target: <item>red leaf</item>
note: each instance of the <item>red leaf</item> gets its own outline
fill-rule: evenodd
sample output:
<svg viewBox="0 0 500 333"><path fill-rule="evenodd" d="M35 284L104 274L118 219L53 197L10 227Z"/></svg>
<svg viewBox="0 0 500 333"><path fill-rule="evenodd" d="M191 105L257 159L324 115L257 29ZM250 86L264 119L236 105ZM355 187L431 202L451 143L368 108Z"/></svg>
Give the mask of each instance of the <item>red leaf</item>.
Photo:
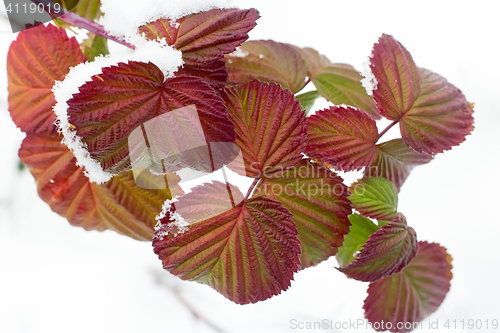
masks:
<svg viewBox="0 0 500 333"><path fill-rule="evenodd" d="M299 53L294 46L269 40L257 40L244 43L239 49L239 55L230 55L226 56L226 68L229 74L228 84L239 84L248 82L254 79L258 79L270 83L279 83L284 89L289 88L294 94L303 89L306 83L306 64Z"/></svg>
<svg viewBox="0 0 500 333"><path fill-rule="evenodd" d="M462 143L474 128L473 124L474 120L472 116L473 110L460 90L451 84L444 77L425 69L420 69L422 80L421 91L420 95L415 101L413 107L400 119L400 128L402 137L406 144L418 151L433 154L442 152Z"/></svg>
<svg viewBox="0 0 500 333"><path fill-rule="evenodd" d="M365 177L383 177L393 182L399 190L407 178L411 171L416 166L426 164L432 160L432 155L424 153L420 153L407 146L402 139L395 139L377 145L377 156L370 166L366 167L364 173Z"/></svg>
<svg viewBox="0 0 500 333"><path fill-rule="evenodd" d="M184 280L193 280L209 285L227 298L238 304L255 303L269 298L288 288L294 272L298 271L300 246L297 236L297 229L291 219L291 214L277 202L266 198L258 197L249 200L217 216L192 224L186 232L175 235L169 232L169 224L163 224L156 232L153 241L154 250L162 262L165 269ZM207 204L212 204L208 199ZM181 197L179 203L183 202Z"/></svg>
<svg viewBox="0 0 500 333"><path fill-rule="evenodd" d="M64 217L73 225L82 227L86 230L97 230L101 231L109 229L139 240L151 240L156 222L155 218L166 199L172 198L171 190L176 195L181 194L182 190L172 182L171 189L162 190L145 190L136 186L131 172L124 173L114 177L111 181L100 186L89 182L88 178L83 174L82 169L75 165L76 160L71 151L61 144L61 137L56 134L42 133L44 134L29 134L25 139L19 151L19 156L21 160L30 170L36 181L39 195L51 208L55 212Z"/></svg>
<svg viewBox="0 0 500 333"><path fill-rule="evenodd" d="M341 272L345 273L348 277L365 282L371 282L392 274L400 272L415 257L418 248L415 230L406 224L406 220L403 217L382 227L371 235L365 245L357 256L355 261L351 262L348 266L339 268Z"/></svg>
<svg viewBox="0 0 500 333"><path fill-rule="evenodd" d="M132 132L149 120L171 111L192 105L196 106L197 116L207 142L234 142L234 126L228 118L226 106L211 87L198 78L190 76L179 76L165 80L162 72L155 65L131 61L127 64L121 63L116 66L104 68L102 74L93 77L91 82L84 84L68 103L69 120L76 128L76 133L87 146L91 157L101 163L104 171L116 174L131 168L131 162L127 142ZM189 137L188 133L175 132L160 134L166 140L182 141Z"/></svg>
<svg viewBox="0 0 500 333"><path fill-rule="evenodd" d="M232 8L228 9L214 9L204 12L189 15L174 22L166 19L161 19L147 24L139 28L139 33L144 33L149 40L165 38L167 43L182 52L185 64L179 73L203 77L215 88L223 88L227 78L227 74L223 60L223 55L232 52L248 38L248 32L256 25L255 21L260 17L256 9L242 10Z"/></svg>
<svg viewBox="0 0 500 333"><path fill-rule="evenodd" d="M373 97L382 115L391 120L398 120L409 110L420 93L421 78L418 69L413 60L410 54L399 42L389 35L384 34L374 46L370 63L370 67L377 81L377 85L373 92Z"/></svg>
<svg viewBox="0 0 500 333"><path fill-rule="evenodd" d="M392 332L408 332L412 330L414 323L418 323L437 310L443 301L450 288L452 261L451 255L447 254L446 249L435 243L419 242L417 255L401 272L371 283L368 290L368 295L364 304L365 316L374 327L385 327L375 330L382 331L388 329ZM383 320L384 326L380 326ZM390 323L391 328L387 327Z"/></svg>
<svg viewBox="0 0 500 333"><path fill-rule="evenodd" d="M16 40L11 44L7 58L8 92L9 109L12 119L21 130L27 133L35 133L48 131L55 132L56 128L54 122L56 118L52 108L55 104L54 96L51 90L56 80L63 80L65 75L69 72L69 68L87 60L81 51L78 43L75 38L69 38L64 29L59 29L52 25L39 25L39 26L20 32Z"/></svg>
<svg viewBox="0 0 500 333"><path fill-rule="evenodd" d="M246 170L232 170L248 177L259 178L263 176L270 177L276 172L283 171L295 165L301 160L306 140L306 121L305 114L301 110L300 103L294 99L294 95L289 90L285 90L276 84L268 84L255 80L246 84L228 89L222 94L230 112L230 118L236 126L236 144L241 148Z"/></svg>
<svg viewBox="0 0 500 333"><path fill-rule="evenodd" d="M278 201L293 214L292 221L296 224L301 248L300 265L302 269L313 266L334 255L338 252L338 248L342 245L344 237L349 231L350 222L347 217L352 211L348 197L349 189L343 184L343 180L334 172L319 164L313 163L308 160L302 160L293 168L280 174L275 174L276 178L262 178L253 192L253 197L261 195Z"/></svg>
<svg viewBox="0 0 500 333"><path fill-rule="evenodd" d="M331 164L340 169L346 171L357 170L372 163L375 158L377 150L375 144L378 139L378 131L374 120L366 113L358 109L346 106L334 106L317 112L308 118L308 140L306 150L306 154L311 157L320 160L321 162Z"/></svg>

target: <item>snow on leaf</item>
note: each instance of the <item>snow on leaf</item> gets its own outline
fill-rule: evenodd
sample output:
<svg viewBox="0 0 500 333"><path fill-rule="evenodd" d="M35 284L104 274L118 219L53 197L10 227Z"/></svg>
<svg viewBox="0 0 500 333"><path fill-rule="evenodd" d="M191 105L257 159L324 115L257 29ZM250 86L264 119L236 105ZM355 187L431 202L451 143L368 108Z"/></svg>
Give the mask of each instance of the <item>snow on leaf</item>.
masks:
<svg viewBox="0 0 500 333"><path fill-rule="evenodd" d="M186 16L175 21L164 19L160 19L149 23L139 28L139 33L144 33L147 39L153 40L165 38L166 43L183 52L184 66L179 73L204 77L212 86L222 89L227 78L223 56L232 52L248 38L248 32L256 25L255 21L259 18L258 10L253 9L243 10L231 8L229 9L213 9L208 11Z"/></svg>
<svg viewBox="0 0 500 333"><path fill-rule="evenodd" d="M54 124L55 118L52 108L56 103L51 89L56 80L62 80L69 71L70 67L74 66L87 60L81 51L78 43L75 38L69 38L64 29L59 29L52 25L39 25L39 26L20 32L16 40L11 44L7 58L8 92L9 109L12 119L21 130L27 133L33 133L49 131L55 132L57 128Z"/></svg>
<svg viewBox="0 0 500 333"><path fill-rule="evenodd" d="M285 90L276 84L269 84L255 80L246 84L227 89L222 95L230 112L230 118L236 126L236 143L241 149L243 155L245 170L233 168L235 172L254 178L271 177L274 173L282 171L295 165L302 159L302 153L307 139L306 134L307 129L305 113L301 111L300 103L294 99L294 95L289 90Z"/></svg>
<svg viewBox="0 0 500 333"><path fill-rule="evenodd" d="M297 238L297 229L291 218L291 214L278 202L265 197L252 198L217 216L191 224L187 231L176 235L170 234L164 235L164 227L159 228L154 234L162 236L153 238L154 250L162 262L165 269L184 280L192 280L209 285L228 299L239 304L253 303L267 299L286 290L299 266L300 244Z"/></svg>
<svg viewBox="0 0 500 333"><path fill-rule="evenodd" d="M312 81L320 94L329 101L337 105L344 104L356 107L368 113L374 119L380 119L380 115L372 97L368 95L361 83L362 77L359 72L355 70L352 66L345 64L331 64L330 66L322 68L313 78Z"/></svg>
<svg viewBox="0 0 500 333"><path fill-rule="evenodd" d="M439 153L448 150L464 141L466 136L470 134L474 127L473 124L474 120L472 116L473 110L460 90L451 84L444 77L425 69L420 69L420 74L422 78L421 91L412 108L400 119L400 128L402 137L405 143L409 146L420 152L425 152L429 154Z"/></svg>
<svg viewBox="0 0 500 333"><path fill-rule="evenodd" d="M348 171L357 170L372 163L375 158L377 149L375 145L378 139L378 131L374 120L366 113L358 109L346 106L334 106L317 112L307 119L308 125L308 140L306 148L306 154L310 157L320 160L321 162L330 164L344 171Z"/></svg>
<svg viewBox="0 0 500 333"><path fill-rule="evenodd" d="M211 87L199 78L191 76L178 76L164 80L163 73L154 64L131 61L127 64L123 63L103 69L103 73L93 77L91 82L84 84L68 103L68 114L70 123L74 125L76 134L87 148L91 158L99 162L105 172L116 174L131 169L131 162L127 140L134 130L155 117L192 105L196 107L197 115L207 142L234 142L234 126L228 118L226 106ZM184 133L174 133L170 135L178 140L185 140Z"/></svg>
<svg viewBox="0 0 500 333"><path fill-rule="evenodd" d="M416 234L412 227L408 227L403 215L392 222L384 226L369 236L368 240L354 261L345 267L340 267L339 270L351 278L366 282L371 282L392 274L400 272L415 256L418 248Z"/></svg>
<svg viewBox="0 0 500 333"><path fill-rule="evenodd" d="M228 84L239 84L248 82L255 79L271 83L278 83L284 88L288 88L294 93L300 92L306 83L306 65L299 52L291 45L277 42L270 40L258 40L254 41L249 41L240 46L238 51L247 54L243 57L238 55L234 56L230 54L226 56L226 69L229 75Z"/></svg>
<svg viewBox="0 0 500 333"><path fill-rule="evenodd" d="M82 169L76 166L76 160L70 150L65 146L61 144L61 137L57 134L41 133L39 134L29 134L24 140L19 152L20 159L30 170L36 182L39 195L50 207L53 211L66 218L72 225L81 227L87 230L97 230L101 231L109 229L136 239L150 241L153 235L153 229L156 222L155 217L161 209L163 203L166 199L182 193L181 189L172 182L170 189L160 190L147 190L140 188L135 184L132 172L122 173L103 185L97 185L89 182L88 178L84 176ZM173 174L170 179L176 178Z"/></svg>
<svg viewBox="0 0 500 333"><path fill-rule="evenodd" d="M380 111L381 115L391 120L398 120L409 110L420 93L421 78L418 69L409 53L402 44L389 35L383 34L373 48L370 64L370 67L377 82L376 89L373 90L373 97Z"/></svg>
<svg viewBox="0 0 500 333"><path fill-rule="evenodd" d="M369 177L367 178L363 178L351 185L350 190L352 194L349 198L351 200L353 208L359 212L364 216L380 220L392 220L398 216L397 208L398 206L398 192L396 187L391 181L381 177Z"/></svg>
<svg viewBox="0 0 500 333"><path fill-rule="evenodd" d="M358 214L352 214L348 216L351 224L350 229L348 234L344 236L344 241L342 245L338 250L336 258L341 267L346 266L354 260L354 254L362 249L362 248L367 241L370 235L377 231L380 227L369 219Z"/></svg>
<svg viewBox="0 0 500 333"><path fill-rule="evenodd" d="M377 146L377 156L370 166L365 167L364 177L383 177L393 182L399 190L407 178L411 171L416 166L426 164L432 160L432 155L424 153L420 153L407 146L402 139L396 139L376 145Z"/></svg>
<svg viewBox="0 0 500 333"><path fill-rule="evenodd" d="M418 245L418 252L412 261L400 272L370 283L368 290L368 295L364 303L365 316L374 327L383 321L386 328L388 323L392 324L391 332L403 333L411 331L414 323L418 323L437 310L445 298L450 288L450 282L452 278L452 259L444 247L437 244L420 241ZM404 328L398 329L397 323L402 323Z"/></svg>
<svg viewBox="0 0 500 333"><path fill-rule="evenodd" d="M296 224L301 247L300 265L302 269L313 266L337 253L337 249L341 246L344 237L349 229L348 215L352 212L348 198L349 193L348 188L343 184L343 180L334 172L319 164L313 163L308 160L303 160L290 170L280 175L276 174L276 178L262 178L255 189L253 197L261 195L278 201L293 214L292 221Z"/></svg>

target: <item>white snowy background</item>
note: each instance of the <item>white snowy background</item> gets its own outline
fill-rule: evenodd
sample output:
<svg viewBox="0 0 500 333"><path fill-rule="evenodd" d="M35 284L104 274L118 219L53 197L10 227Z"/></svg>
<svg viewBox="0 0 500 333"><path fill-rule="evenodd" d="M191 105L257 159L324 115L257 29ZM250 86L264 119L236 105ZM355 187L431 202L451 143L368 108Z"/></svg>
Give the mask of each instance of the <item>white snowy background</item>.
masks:
<svg viewBox="0 0 500 333"><path fill-rule="evenodd" d="M13 124L7 111L6 55L14 34L2 33L0 39L0 333L48 332L52 333L107 332L133 333L200 332L296 332L289 323L293 319L302 322L328 320L347 322L364 318L362 307L368 284L350 280L333 268L338 265L334 258L296 274L290 289L266 301L244 306L235 305L210 288L193 282L184 282L163 270L149 242L138 242L112 232L87 232L71 225L56 214L37 196L35 184L29 172L18 170L17 152L24 136ZM500 101L500 36L499 3L495 1L311 1L236 0L229 3L242 8L256 7L261 14L258 25L250 34L250 39L268 39L313 47L333 61L350 63L360 70L373 44L382 33L392 34L409 50L418 66L436 71L461 89L469 101L475 103L475 130L462 145L436 157L431 163L414 170L400 193L400 209L417 232L420 240L440 242L454 258L452 288L442 306L428 319L439 322L442 331L445 320L483 320L483 328L449 330L456 332L494 331L485 329L485 320L500 319L499 257L500 219L496 210L500 203L498 167L499 163ZM5 20L0 18L0 31L9 30ZM392 129L387 139L397 135L397 129ZM372 332L362 327L355 332ZM329 330L341 333L354 330ZM423 329L419 332L432 332L436 330Z"/></svg>

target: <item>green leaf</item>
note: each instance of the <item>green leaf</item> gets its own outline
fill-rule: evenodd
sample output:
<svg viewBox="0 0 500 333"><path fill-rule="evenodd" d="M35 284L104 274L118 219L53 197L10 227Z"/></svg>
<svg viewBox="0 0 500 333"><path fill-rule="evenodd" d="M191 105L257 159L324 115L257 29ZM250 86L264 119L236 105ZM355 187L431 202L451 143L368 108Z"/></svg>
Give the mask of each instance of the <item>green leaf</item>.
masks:
<svg viewBox="0 0 500 333"><path fill-rule="evenodd" d="M320 97L320 95L318 91L312 91L297 95L295 97L300 103L303 110L305 111L306 115L308 115L315 103L316 99Z"/></svg>
<svg viewBox="0 0 500 333"><path fill-rule="evenodd" d="M86 55L89 61L94 61L95 57L108 55L109 53L107 42L107 39L98 35L92 34L94 33L89 33L88 39L85 39L81 45L83 53Z"/></svg>
<svg viewBox="0 0 500 333"><path fill-rule="evenodd" d="M351 226L348 234L344 236L344 241L342 245L338 250L336 258L341 267L346 266L355 259L354 254L362 249L362 248L367 241L370 235L378 230L380 226L379 226L367 218L355 213L348 216L351 223Z"/></svg>
<svg viewBox="0 0 500 333"><path fill-rule="evenodd" d="M402 216L387 225L383 226L377 231L370 235L368 240L354 261L345 267L341 267L338 269L349 277L360 281L369 282L375 281L381 278L401 271L415 256L418 248L416 234L412 227L407 226L406 220Z"/></svg>
<svg viewBox="0 0 500 333"><path fill-rule="evenodd" d="M329 101L337 105L344 104L356 107L368 113L374 119L380 119L380 115L372 97L368 95L361 83L362 75L351 66L346 64L331 64L330 66L323 68L313 77L312 81L320 94Z"/></svg>
<svg viewBox="0 0 500 333"><path fill-rule="evenodd" d="M9 112L14 122L23 132L30 133L43 132L47 131L54 132L58 129L54 124L56 118L52 108L55 104L54 95L51 90L56 81L63 80L71 67L86 61L86 57L81 51L76 38L69 38L64 29L59 29L50 24L47 26L41 25L20 32L16 40L11 44L7 57L7 67Z"/></svg>
<svg viewBox="0 0 500 333"><path fill-rule="evenodd" d="M210 286L227 298L238 304L253 303L267 299L289 288L294 273L299 267L300 244L297 238L297 229L291 219L291 213L278 202L267 198L257 197L244 202L216 216L190 224L186 231L175 234L171 232L175 217L167 212L156 231L153 241L154 250L162 262L165 269L184 280L193 280ZM229 199L222 200L216 195L209 199L205 198L205 204L208 208L222 204L229 204ZM199 197L192 192L178 200L179 205L183 200L194 201L200 210ZM218 194L220 190L217 185L206 184L202 187L197 187L196 192L205 187L213 188ZM242 193L237 193L235 197L241 197Z"/></svg>
<svg viewBox="0 0 500 333"><path fill-rule="evenodd" d="M412 169L416 166L425 164L431 161L433 156L425 153L420 153L407 146L402 139L396 139L376 145L377 146L377 154L375 159L371 164L364 169L364 177L383 177L393 182L399 191L401 187L409 175Z"/></svg>
<svg viewBox="0 0 500 333"><path fill-rule="evenodd" d="M71 10L73 12L77 14L82 17L87 18L91 20L97 20L100 16L101 18L102 13L100 9L101 5L101 1L99 0L79 0L75 7Z"/></svg>
<svg viewBox="0 0 500 333"><path fill-rule="evenodd" d="M262 178L255 189L253 197L261 195L278 201L293 214L292 221L296 224L301 247L300 265L302 269L315 265L337 253L338 247L342 245L342 241L348 230L349 225L348 216L352 211L347 196L349 195L348 188L343 184L343 180L334 172L319 164L313 163L308 160L301 160L296 166L280 175L276 174L276 178Z"/></svg>
<svg viewBox="0 0 500 333"><path fill-rule="evenodd" d="M397 208L398 204L398 190L392 182L382 177L370 177L366 178L363 178L352 184L350 190L352 194L348 197L352 202L352 206L363 215L371 218L383 220L392 220L398 216Z"/></svg>
<svg viewBox="0 0 500 333"><path fill-rule="evenodd" d="M270 83L278 83L284 88L288 88L294 93L301 91L304 87L306 83L306 65L299 52L292 46L288 44L280 43L270 40L258 40L247 42L240 46L237 54L230 54L226 56L226 69L229 75L228 84L239 84L248 82L254 79L258 79Z"/></svg>
<svg viewBox="0 0 500 333"><path fill-rule="evenodd" d="M274 173L283 171L295 165L301 160L307 138L306 133L306 116L301 110L299 102L294 99L294 95L288 90L284 90L278 84L268 84L255 80L246 84L227 89L222 93L222 97L225 101L229 110L231 121L236 125L236 143L241 149L244 161L244 169L237 166L228 165L234 171L246 176L255 178L272 177Z"/></svg>
<svg viewBox="0 0 500 333"><path fill-rule="evenodd" d="M379 326L383 322L386 328L390 322L392 327L391 332L403 333L411 331L416 323L421 321L437 310L445 298L450 288L450 282L452 278L452 258L446 251L446 249L435 243L422 242L418 242L418 252L414 259L401 272L370 283L368 290L368 295L364 303L365 316L373 326Z"/></svg>
<svg viewBox="0 0 500 333"><path fill-rule="evenodd" d="M375 144L378 139L378 133L375 121L366 113L358 109L346 106L334 106L317 112L313 115L307 118L308 128L307 134L308 138L306 149L306 154L310 157L333 166L341 170L346 171L358 170L372 163L376 155L376 148Z"/></svg>
<svg viewBox="0 0 500 333"><path fill-rule="evenodd" d="M292 45L300 54L303 60L305 61L307 70L307 75L312 81L320 71L327 67L331 66L332 64L326 56L319 54L319 52L312 48L307 47L305 48L301 48Z"/></svg>
<svg viewBox="0 0 500 333"><path fill-rule="evenodd" d="M30 134L25 138L19 151L19 156L22 162L28 167L36 182L39 196L48 204L53 211L66 218L72 225L81 227L87 230L96 230L101 231L109 229L138 240L151 241L157 216L160 211L164 201L182 193L181 189L172 182L169 189L161 190L148 190L138 187L135 183L132 172L122 173L103 185L97 185L89 182L88 178L83 174L82 169L76 166L73 154L66 146L61 144L61 137L57 134L42 133L44 134ZM168 178L180 180L177 176L172 175Z"/></svg>

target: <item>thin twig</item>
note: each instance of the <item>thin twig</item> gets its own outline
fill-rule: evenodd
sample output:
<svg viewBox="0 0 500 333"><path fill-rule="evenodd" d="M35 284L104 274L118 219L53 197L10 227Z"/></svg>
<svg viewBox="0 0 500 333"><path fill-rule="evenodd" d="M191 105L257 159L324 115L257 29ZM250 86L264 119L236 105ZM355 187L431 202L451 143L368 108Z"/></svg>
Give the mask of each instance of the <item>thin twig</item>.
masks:
<svg viewBox="0 0 500 333"><path fill-rule="evenodd" d="M177 299L191 314L195 318L201 322L208 326L216 332L222 333L226 333L226 332L197 311L184 297L178 289L167 283L164 280L158 272L154 271L152 272L155 277L156 283L164 286L168 288Z"/></svg>
<svg viewBox="0 0 500 333"><path fill-rule="evenodd" d="M381 137L386 133L395 125L400 121L398 120L396 120L394 121L383 130L380 134L378 138L379 141Z"/></svg>
<svg viewBox="0 0 500 333"><path fill-rule="evenodd" d="M259 181L261 179L257 178L253 180L253 182L249 188L247 193L244 199L244 201L248 201L247 200L251 194L252 194L253 190Z"/></svg>

